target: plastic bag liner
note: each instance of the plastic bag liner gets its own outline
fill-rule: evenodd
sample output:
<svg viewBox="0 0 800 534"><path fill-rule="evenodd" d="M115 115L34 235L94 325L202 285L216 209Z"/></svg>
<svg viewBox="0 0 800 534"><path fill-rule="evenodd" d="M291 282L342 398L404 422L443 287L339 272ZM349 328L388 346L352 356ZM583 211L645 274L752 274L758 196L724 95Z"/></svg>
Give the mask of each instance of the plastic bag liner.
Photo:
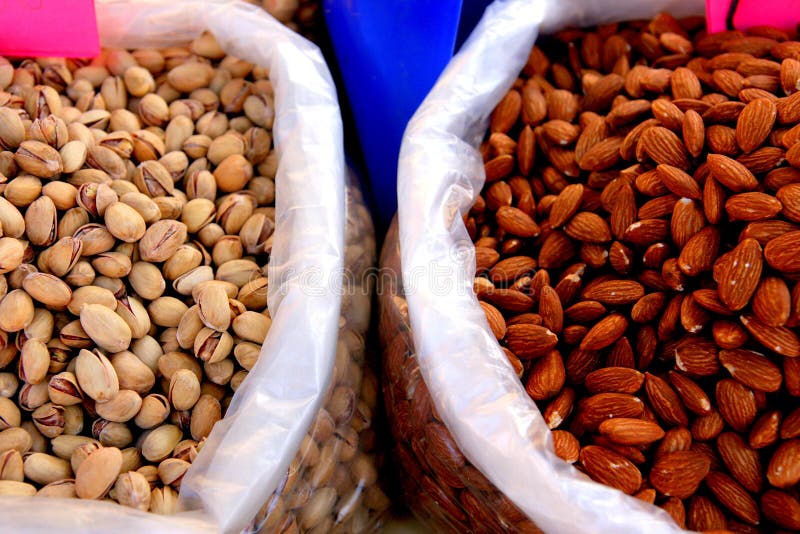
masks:
<svg viewBox="0 0 800 534"><path fill-rule="evenodd" d="M477 146L487 131L489 114L512 84L526 60L538 33L551 32L564 27L646 18L665 10L678 17L703 13L702 1L576 0L552 0L548 1L510 0L494 2L457 56L452 60L407 127L400 155L398 171L399 233L404 288L420 370L439 417L449 429L465 456L542 530L554 533L661 533L681 531L666 513L651 505L594 482L555 456L547 426L494 338L473 291L475 264L474 248L462 220L484 183L485 175Z"/></svg>
<svg viewBox="0 0 800 534"><path fill-rule="evenodd" d="M274 140L280 163L276 180L276 231L269 269L268 303L273 322L257 363L237 391L224 419L217 424L183 481L180 496L186 511L172 516L160 516L105 502L14 497L0 498L0 512L4 531L13 532L179 532L238 532L246 526L273 491L289 465L320 406L330 382L336 350L341 295L326 284L341 277L344 256L345 190L342 126L335 88L322 56L317 47L287 29L257 7L242 2L173 0L132 2L98 1L96 7L103 47L161 47L186 43L206 30L212 31L226 52L269 69L275 92Z"/></svg>

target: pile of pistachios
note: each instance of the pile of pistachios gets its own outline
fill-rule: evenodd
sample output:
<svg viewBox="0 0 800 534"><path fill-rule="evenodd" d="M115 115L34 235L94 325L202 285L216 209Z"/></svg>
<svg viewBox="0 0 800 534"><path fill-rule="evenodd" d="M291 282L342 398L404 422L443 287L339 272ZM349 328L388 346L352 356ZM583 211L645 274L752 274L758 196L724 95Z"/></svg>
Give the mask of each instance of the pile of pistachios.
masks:
<svg viewBox="0 0 800 534"><path fill-rule="evenodd" d="M272 147L273 93L266 69L225 54L212 35L205 33L187 46L163 49L107 50L96 60L53 59L0 61L0 385L0 494L110 499L127 506L159 513L175 512L181 480L258 356L272 321L267 306L266 269L273 239L276 157Z"/></svg>

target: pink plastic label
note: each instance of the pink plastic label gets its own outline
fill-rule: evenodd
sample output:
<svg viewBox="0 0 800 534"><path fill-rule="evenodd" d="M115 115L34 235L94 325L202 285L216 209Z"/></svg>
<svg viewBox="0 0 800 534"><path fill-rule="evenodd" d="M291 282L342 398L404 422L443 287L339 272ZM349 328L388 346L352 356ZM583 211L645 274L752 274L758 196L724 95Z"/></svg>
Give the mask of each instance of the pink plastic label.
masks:
<svg viewBox="0 0 800 534"><path fill-rule="evenodd" d="M93 0L0 0L0 55L11 56L38 56L91 57L99 54L100 48Z"/></svg>
<svg viewBox="0 0 800 534"><path fill-rule="evenodd" d="M755 26L767 25L776 27L786 30L794 30L800 19L800 2L796 0L706 0L706 9L708 29L710 33L724 31L730 29L744 29Z"/></svg>

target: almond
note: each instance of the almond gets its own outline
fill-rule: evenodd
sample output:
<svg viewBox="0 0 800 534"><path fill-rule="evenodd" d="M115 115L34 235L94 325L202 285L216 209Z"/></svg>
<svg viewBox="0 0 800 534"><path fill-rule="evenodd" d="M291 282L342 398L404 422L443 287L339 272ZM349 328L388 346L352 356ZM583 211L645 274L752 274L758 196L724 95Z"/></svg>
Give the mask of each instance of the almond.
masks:
<svg viewBox="0 0 800 534"><path fill-rule="evenodd" d="M585 427L590 430L597 428L602 421L614 417L622 417L635 418L642 415L644 408L644 404L640 399L629 394L615 393L598 393L582 400L579 407L579 414Z"/></svg>
<svg viewBox="0 0 800 534"><path fill-rule="evenodd" d="M698 531L726 530L727 523L724 514L721 509L714 504L709 498L701 495L694 495L690 503L687 524L690 529Z"/></svg>
<svg viewBox="0 0 800 534"><path fill-rule="evenodd" d="M651 406L658 416L664 421L669 424L683 426L688 425L688 418L679 397L672 388L665 380L650 373L645 373L645 390Z"/></svg>
<svg viewBox="0 0 800 534"><path fill-rule="evenodd" d="M753 315L745 314L740 316L740 320L749 333L762 345L770 350L788 357L796 357L800 356L800 339L791 329L781 326L773 327L762 322Z"/></svg>
<svg viewBox="0 0 800 534"><path fill-rule="evenodd" d="M565 226L565 233L570 237L577 240L595 243L603 243L611 240L611 232L605 220L595 213L583 211L576 214L572 218Z"/></svg>
<svg viewBox="0 0 800 534"><path fill-rule="evenodd" d="M557 268L561 267L566 263L575 255L576 251L575 245L571 239L563 232L555 231L551 231L544 240L539 251L538 259L538 263L541 268L546 269Z"/></svg>
<svg viewBox="0 0 800 534"><path fill-rule="evenodd" d="M536 361L533 366L528 376L525 386L526 391L532 399L539 401L549 399L553 397L559 393L563 387L566 379L566 373L563 360L561 354L557 351L550 351L549 353Z"/></svg>
<svg viewBox="0 0 800 534"><path fill-rule="evenodd" d="M636 492L641 485L642 479L641 473L635 465L619 454L606 448L590 445L580 449L580 464L589 476L595 480L629 494Z"/></svg>
<svg viewBox="0 0 800 534"><path fill-rule="evenodd" d="M723 462L731 474L744 488L753 493L759 493L763 484L763 470L758 453L747 445L740 435L732 432L724 432L717 437L717 450Z"/></svg>
<svg viewBox="0 0 800 534"><path fill-rule="evenodd" d="M800 254L795 253L800 245L800 231L792 231L776 237L768 242L764 250L764 256L767 262L770 266L778 271L792 273L800 271Z"/></svg>
<svg viewBox="0 0 800 534"><path fill-rule="evenodd" d="M589 392L594 393L611 392L632 394L637 392L641 387L644 381L644 375L637 370L623 367L607 367L590 372L586 377L584 383Z"/></svg>
<svg viewBox="0 0 800 534"><path fill-rule="evenodd" d="M781 423L781 413L777 409L773 411L763 414L753 425L750 431L748 441L751 448L756 449L761 449L769 446L775 443L779 436L779 430Z"/></svg>
<svg viewBox="0 0 800 534"><path fill-rule="evenodd" d="M554 348L558 341L558 337L551 331L545 327L529 324L520 324L509 326L506 333L506 340L508 348L521 359L526 360L537 357L544 356Z"/></svg>
<svg viewBox="0 0 800 534"><path fill-rule="evenodd" d="M778 277L772 276L761 280L754 296L752 304L752 309L757 318L766 325L771 326L783 326L788 321L791 311L791 297L789 289L784 280Z"/></svg>
<svg viewBox="0 0 800 534"><path fill-rule="evenodd" d="M736 139L739 146L744 152L751 152L757 148L767 139L774 125L777 115L777 109L774 102L765 98L759 98L749 102L744 108L738 118L736 129Z"/></svg>
<svg viewBox="0 0 800 534"><path fill-rule="evenodd" d="M496 250L486 247L478 246L475 248L476 262L476 273L480 274L491 268L499 259L500 255Z"/></svg>
<svg viewBox="0 0 800 534"><path fill-rule="evenodd" d="M719 354L719 358L722 365L735 379L754 390L769 392L774 392L778 390L782 382L782 374L780 368L763 355L749 350L736 349L734 350L722 350Z"/></svg>
<svg viewBox="0 0 800 534"><path fill-rule="evenodd" d="M706 485L719 502L733 514L747 523L754 525L759 524L760 519L760 515L757 504L742 486L731 477L721 472L712 472L707 475L705 482Z"/></svg>
<svg viewBox="0 0 800 534"><path fill-rule="evenodd" d="M504 96L493 112L490 121L490 130L493 132L506 132L512 128L517 121L522 108L522 98L519 92L515 90L510 90Z"/></svg>
<svg viewBox="0 0 800 534"><path fill-rule="evenodd" d="M707 164L714 178L727 188L735 192L741 192L755 189L758 185L758 182L751 171L746 167L740 163L726 156L718 154L709 154L707 158Z"/></svg>
<svg viewBox="0 0 800 534"><path fill-rule="evenodd" d="M663 429L653 422L630 418L612 418L601 423L599 427L600 433L616 443L623 445L630 445L639 446L648 445L664 437L664 433Z"/></svg>
<svg viewBox="0 0 800 534"><path fill-rule="evenodd" d="M705 455L692 451L674 451L661 455L654 463L649 476L650 484L662 494L683 499L691 496L696 492L700 484L709 472L710 466L710 461Z"/></svg>
<svg viewBox="0 0 800 534"><path fill-rule="evenodd" d="M755 418L758 410L755 397L753 391L736 381L731 379L726 379L719 381L716 385L716 404L724 420L735 430L739 432L744 432L748 429Z"/></svg>
<svg viewBox="0 0 800 534"><path fill-rule="evenodd" d="M543 325L555 333L560 333L563 327L564 319L563 308L559 297L555 290L549 286L545 286L540 290L539 301L539 313L542 317Z"/></svg>
<svg viewBox="0 0 800 534"><path fill-rule="evenodd" d="M524 275L529 273L536 268L536 260L527 256L514 256L502 260L498 262L490 269L489 274L490 279L495 283L507 283L512 282Z"/></svg>
<svg viewBox="0 0 800 534"><path fill-rule="evenodd" d="M782 207L781 202L771 195L755 192L750 192L732 195L725 203L725 209L731 221L755 221L771 219L781 211Z"/></svg>
<svg viewBox="0 0 800 534"><path fill-rule="evenodd" d="M779 488L790 488L800 482L800 440L796 439L783 442L776 450L769 461L766 475L769 482L772 486Z"/></svg>
<svg viewBox="0 0 800 534"><path fill-rule="evenodd" d="M784 528L791 530L800 530L800 502L797 498L786 492L770 489L763 494L761 498L761 509L766 517L771 521Z"/></svg>
<svg viewBox="0 0 800 534"><path fill-rule="evenodd" d="M567 222L579 209L584 193L584 187L580 184L571 184L564 188L559 194L551 207L549 217L550 223L553 228L558 228Z"/></svg>
<svg viewBox="0 0 800 534"><path fill-rule="evenodd" d="M580 452L580 445L577 439L574 435L567 431L561 430L554 430L552 433L553 442L556 455L566 462L571 464L576 462L578 460Z"/></svg>
<svg viewBox="0 0 800 534"><path fill-rule="evenodd" d="M678 258L678 266L682 272L688 276L697 276L702 273L712 269L714 260L717 256L721 241L719 230L713 226L707 226L689 238L683 247Z"/></svg>
<svg viewBox="0 0 800 534"><path fill-rule="evenodd" d="M589 330L580 345L580 348L584 350L598 350L606 347L612 344L622 335L628 326L628 322L625 317L619 314L611 314L598 322Z"/></svg>
<svg viewBox="0 0 800 534"><path fill-rule="evenodd" d="M671 165L680 169L688 168L689 162L687 150L675 133L663 127L656 126L648 129L643 132L639 142L647 154L652 159L658 164L666 164Z"/></svg>
<svg viewBox="0 0 800 534"><path fill-rule="evenodd" d="M667 188L676 195L683 197L694 199L700 199L702 195L700 188L696 181L682 170L667 164L662 164L657 167L659 177Z"/></svg>
<svg viewBox="0 0 800 534"><path fill-rule="evenodd" d="M493 306L485 302L479 302L482 308L486 317L491 330L498 341L504 337L506 330L506 323L501 313Z"/></svg>
<svg viewBox="0 0 800 534"><path fill-rule="evenodd" d="M714 279L717 283L720 300L730 309L734 311L739 310L748 304L759 283L763 264L761 246L753 239L744 239L731 252L723 255L715 262L713 270Z"/></svg>
<svg viewBox="0 0 800 534"><path fill-rule="evenodd" d="M671 371L668 373L669 381L681 399L684 406L695 414L702 416L707 415L711 413L711 403L709 398L700 386L688 377L676 371Z"/></svg>
<svg viewBox="0 0 800 534"><path fill-rule="evenodd" d="M610 280L586 288L581 294L582 298L597 301L603 304L614 305L624 305L632 303L640 299L644 296L644 288L638 282L629 280Z"/></svg>

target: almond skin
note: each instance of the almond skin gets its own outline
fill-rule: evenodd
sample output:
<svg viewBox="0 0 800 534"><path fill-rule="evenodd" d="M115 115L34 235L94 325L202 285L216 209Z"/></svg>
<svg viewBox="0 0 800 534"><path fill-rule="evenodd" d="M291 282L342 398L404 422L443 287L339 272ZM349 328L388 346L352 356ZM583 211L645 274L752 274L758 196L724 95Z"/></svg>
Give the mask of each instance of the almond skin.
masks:
<svg viewBox="0 0 800 534"><path fill-rule="evenodd" d="M700 484L710 470L710 460L705 455L692 451L675 451L664 454L657 459L650 472L649 479L651 485L664 495L672 496L683 499L691 496L696 492Z"/></svg>
<svg viewBox="0 0 800 534"><path fill-rule="evenodd" d="M736 246L731 252L720 257L714 265L714 279L717 283L720 300L730 309L734 311L740 310L748 304L759 283L763 264L761 246L753 239L745 239Z"/></svg>
<svg viewBox="0 0 800 534"><path fill-rule="evenodd" d="M648 445L664 437L664 432L662 428L655 423L639 419L621 418L614 418L602 422L599 427L599 432L614 442L623 445L631 445L635 446Z"/></svg>
<svg viewBox="0 0 800 534"><path fill-rule="evenodd" d="M632 494L640 488L642 480L641 472L635 465L619 454L607 448L589 445L583 448L580 453L580 463L584 470L594 479L628 494Z"/></svg>

